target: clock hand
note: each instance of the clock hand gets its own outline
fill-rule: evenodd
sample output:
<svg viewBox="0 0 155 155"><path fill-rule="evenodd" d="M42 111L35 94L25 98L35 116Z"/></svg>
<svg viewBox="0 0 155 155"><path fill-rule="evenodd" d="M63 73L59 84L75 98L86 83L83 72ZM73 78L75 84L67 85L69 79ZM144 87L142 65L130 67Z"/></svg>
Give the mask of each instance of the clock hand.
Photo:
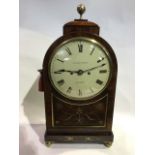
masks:
<svg viewBox="0 0 155 155"><path fill-rule="evenodd" d="M82 70L80 69L77 71L74 72L78 74L76 75L81 75L86 72L88 72L92 70L96 69L105 65L107 64L103 64L98 66L85 70Z"/></svg>
<svg viewBox="0 0 155 155"><path fill-rule="evenodd" d="M60 69L60 70L53 72L56 74L60 74L65 71L64 69Z"/></svg>
<svg viewBox="0 0 155 155"><path fill-rule="evenodd" d="M64 72L68 72L72 74L75 73L77 73L77 71L66 70L64 69L60 69L60 70L53 72L56 74L60 74Z"/></svg>
<svg viewBox="0 0 155 155"><path fill-rule="evenodd" d="M85 72L82 70L73 71L69 70L61 69L60 70L53 72L56 74L60 74L65 72L69 72L71 75L75 73L77 73L77 75L81 75Z"/></svg>
<svg viewBox="0 0 155 155"><path fill-rule="evenodd" d="M84 72L87 72L101 67L105 66L107 64L103 64L98 66L82 71Z"/></svg>

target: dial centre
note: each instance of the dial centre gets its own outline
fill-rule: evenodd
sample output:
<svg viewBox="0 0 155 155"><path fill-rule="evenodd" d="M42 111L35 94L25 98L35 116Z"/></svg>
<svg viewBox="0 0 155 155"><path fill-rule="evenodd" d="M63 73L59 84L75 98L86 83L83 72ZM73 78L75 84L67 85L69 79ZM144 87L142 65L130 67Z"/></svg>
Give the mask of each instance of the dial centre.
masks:
<svg viewBox="0 0 155 155"><path fill-rule="evenodd" d="M85 72L84 71L80 69L80 70L77 71L78 76L79 75L81 75Z"/></svg>

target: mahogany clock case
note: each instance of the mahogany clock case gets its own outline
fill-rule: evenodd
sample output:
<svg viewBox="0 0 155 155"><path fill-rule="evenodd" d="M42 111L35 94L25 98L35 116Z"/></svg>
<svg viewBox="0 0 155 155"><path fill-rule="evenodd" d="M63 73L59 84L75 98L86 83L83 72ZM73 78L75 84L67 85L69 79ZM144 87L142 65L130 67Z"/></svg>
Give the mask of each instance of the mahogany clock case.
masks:
<svg viewBox="0 0 155 155"><path fill-rule="evenodd" d="M113 142L113 137L112 126L114 106L115 94L117 75L117 60L113 50L109 44L103 39L97 35L80 31L79 32L69 33L64 35L58 39L51 45L46 54L44 58L43 65L42 75L43 79L44 92L45 106L46 122L46 126L45 141L62 142L91 142L104 143L105 141L109 142ZM59 45L65 41L75 37L84 37L96 40L98 42L105 47L111 60L111 77L105 89L97 96L91 99L80 101L70 99L63 96L52 86L49 76L49 64L52 55L54 51ZM75 113L75 110L82 110L88 114L93 110L99 110L96 112L100 115L100 120L94 119L94 121L87 120L85 119L81 120L81 123L78 123L71 119L67 123L62 121L65 116L65 110L69 109L71 110L67 112ZM72 138L68 138L68 136L71 137ZM107 102L107 104L104 103ZM59 107L57 107L60 106L60 110Z"/></svg>

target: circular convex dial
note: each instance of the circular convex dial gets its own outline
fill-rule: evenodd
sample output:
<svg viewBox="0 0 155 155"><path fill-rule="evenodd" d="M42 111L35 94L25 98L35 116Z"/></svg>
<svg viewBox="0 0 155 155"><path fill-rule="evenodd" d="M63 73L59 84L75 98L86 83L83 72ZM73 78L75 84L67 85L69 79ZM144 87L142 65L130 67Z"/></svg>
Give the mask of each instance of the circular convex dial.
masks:
<svg viewBox="0 0 155 155"><path fill-rule="evenodd" d="M66 41L61 44L55 49L54 53L51 57L50 63L49 66L49 74L51 82L55 89L62 95L70 99L77 100L84 100L92 98L98 95L106 86L110 77L110 60L107 53L106 49L96 41L92 39L81 37L76 37L74 38Z"/></svg>

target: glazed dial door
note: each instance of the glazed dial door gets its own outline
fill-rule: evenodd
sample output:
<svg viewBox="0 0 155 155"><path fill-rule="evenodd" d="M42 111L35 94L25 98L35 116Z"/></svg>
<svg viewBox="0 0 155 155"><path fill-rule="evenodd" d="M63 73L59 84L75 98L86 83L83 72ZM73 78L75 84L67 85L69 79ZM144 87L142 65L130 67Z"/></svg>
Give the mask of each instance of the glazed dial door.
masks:
<svg viewBox="0 0 155 155"><path fill-rule="evenodd" d="M49 66L49 74L51 82L55 89L62 95L70 99L77 100L84 100L92 98L96 96L105 88L110 77L110 71L111 73L110 64L110 60L107 54L107 50L103 47L97 42L88 38L82 38L84 37L80 38L74 38L67 41L63 43L55 50L53 55L51 56L51 60Z"/></svg>

